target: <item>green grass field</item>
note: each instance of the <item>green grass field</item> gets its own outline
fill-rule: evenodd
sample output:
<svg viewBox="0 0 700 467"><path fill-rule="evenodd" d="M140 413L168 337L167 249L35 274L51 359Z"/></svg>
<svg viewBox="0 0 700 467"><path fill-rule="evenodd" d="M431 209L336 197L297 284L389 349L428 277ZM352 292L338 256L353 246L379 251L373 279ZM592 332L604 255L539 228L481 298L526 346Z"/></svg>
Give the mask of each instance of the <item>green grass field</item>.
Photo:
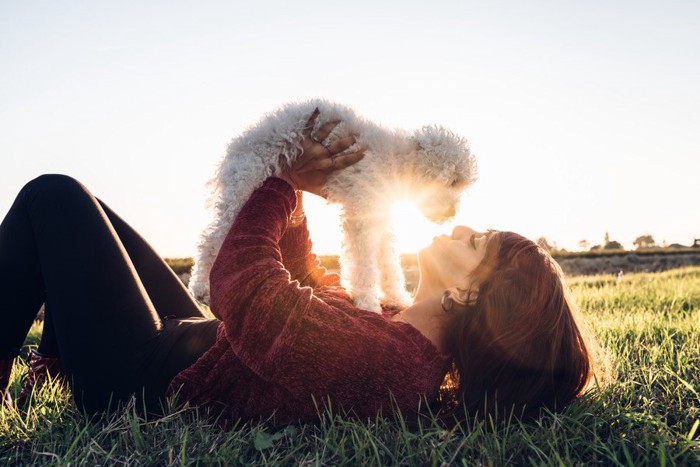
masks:
<svg viewBox="0 0 700 467"><path fill-rule="evenodd" d="M158 420L143 420L130 409L88 422L72 405L68 391L52 383L43 387L25 414L3 409L0 413L0 464L97 464L160 465L181 464L394 465L486 464L491 465L700 465L700 268L686 268L659 273L573 278L569 283L591 329L598 336L618 374L616 382L577 401L561 415L547 414L537 421L526 424L513 420L508 423L474 422L448 431L431 422L410 430L399 419L374 419L359 423L325 412L318 423L274 429L261 424L239 424L224 432L195 409L173 411ZM13 391L17 391L27 367L17 362L13 376ZM34 329L27 344L35 343L40 329Z"/></svg>

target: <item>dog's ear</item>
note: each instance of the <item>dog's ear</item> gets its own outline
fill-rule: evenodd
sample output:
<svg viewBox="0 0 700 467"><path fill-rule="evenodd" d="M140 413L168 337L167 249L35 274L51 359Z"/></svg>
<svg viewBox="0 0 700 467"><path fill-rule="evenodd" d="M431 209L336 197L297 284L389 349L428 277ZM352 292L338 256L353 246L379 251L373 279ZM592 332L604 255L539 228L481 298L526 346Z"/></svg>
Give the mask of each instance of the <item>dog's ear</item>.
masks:
<svg viewBox="0 0 700 467"><path fill-rule="evenodd" d="M461 174L461 178L465 184L470 185L476 180L478 172L476 160L470 150L468 143L466 139L441 126L433 125L429 125L413 131L412 139L416 142L419 151L432 160L440 167L453 164Z"/></svg>
<svg viewBox="0 0 700 467"><path fill-rule="evenodd" d="M466 139L441 126L433 125L428 125L414 131L412 138L418 145L420 149L429 152L443 154L458 157L470 157L471 155L468 144Z"/></svg>
<svg viewBox="0 0 700 467"><path fill-rule="evenodd" d="M413 147L413 150L418 151L424 150L421 144L419 139L417 138L415 134L410 137L410 141Z"/></svg>

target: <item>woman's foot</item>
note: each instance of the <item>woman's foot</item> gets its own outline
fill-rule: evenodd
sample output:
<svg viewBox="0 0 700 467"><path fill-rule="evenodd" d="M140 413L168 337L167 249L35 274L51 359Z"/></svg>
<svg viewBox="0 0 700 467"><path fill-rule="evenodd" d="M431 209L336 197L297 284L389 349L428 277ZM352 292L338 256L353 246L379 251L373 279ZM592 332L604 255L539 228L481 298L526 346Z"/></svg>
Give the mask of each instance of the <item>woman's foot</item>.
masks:
<svg viewBox="0 0 700 467"><path fill-rule="evenodd" d="M49 377L53 379L59 379L65 382L65 372L60 357L52 357L41 354L37 351L33 350L31 354L28 374L24 382L17 399L17 406L22 408L29 399L34 390L44 384Z"/></svg>

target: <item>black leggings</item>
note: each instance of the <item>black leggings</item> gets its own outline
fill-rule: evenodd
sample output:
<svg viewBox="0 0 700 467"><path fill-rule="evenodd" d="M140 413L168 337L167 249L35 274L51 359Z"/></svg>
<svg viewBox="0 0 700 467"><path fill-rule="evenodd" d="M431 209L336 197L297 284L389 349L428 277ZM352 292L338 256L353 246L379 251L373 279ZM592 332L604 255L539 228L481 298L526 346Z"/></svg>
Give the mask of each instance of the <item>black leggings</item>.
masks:
<svg viewBox="0 0 700 467"><path fill-rule="evenodd" d="M194 363L214 343L219 320L206 318L179 279L139 234L75 179L61 175L43 175L27 183L21 190L0 227L0 359L16 357L41 305L45 302L45 321L39 352L61 357L78 407L92 413L114 407L133 396L151 412L156 412L169 383L178 372Z"/></svg>

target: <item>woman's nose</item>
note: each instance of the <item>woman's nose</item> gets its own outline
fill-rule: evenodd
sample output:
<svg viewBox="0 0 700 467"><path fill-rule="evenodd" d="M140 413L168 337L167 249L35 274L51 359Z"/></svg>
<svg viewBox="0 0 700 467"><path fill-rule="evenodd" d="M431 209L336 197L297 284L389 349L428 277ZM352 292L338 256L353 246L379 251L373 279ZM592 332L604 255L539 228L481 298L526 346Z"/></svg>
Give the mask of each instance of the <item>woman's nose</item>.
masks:
<svg viewBox="0 0 700 467"><path fill-rule="evenodd" d="M456 226L453 230L453 238L463 238L471 235L476 232L472 229L466 226Z"/></svg>

